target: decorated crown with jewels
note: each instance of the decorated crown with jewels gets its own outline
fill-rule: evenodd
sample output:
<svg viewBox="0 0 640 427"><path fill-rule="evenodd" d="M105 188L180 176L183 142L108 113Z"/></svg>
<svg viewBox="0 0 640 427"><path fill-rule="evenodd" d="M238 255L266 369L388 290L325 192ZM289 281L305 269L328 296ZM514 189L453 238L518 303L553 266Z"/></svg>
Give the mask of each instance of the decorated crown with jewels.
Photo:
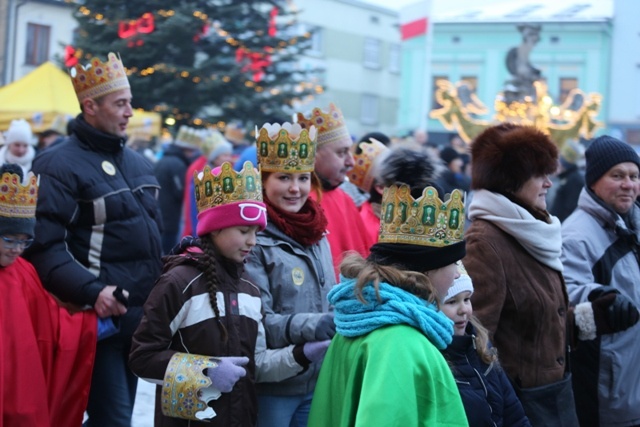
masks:
<svg viewBox="0 0 640 427"><path fill-rule="evenodd" d="M316 126L318 133L318 146L347 139L351 144L351 137L349 133L341 110L332 103L329 106L329 111L325 113L319 108L314 108L309 118L307 118L301 113L297 113L297 121L303 128L308 129L312 126Z"/></svg>
<svg viewBox="0 0 640 427"><path fill-rule="evenodd" d="M102 62L99 58L95 57L84 67L79 64L70 69L70 73L75 92L79 101L90 98L97 98L119 90L130 88L125 68L120 58L114 53L110 52L106 62Z"/></svg>
<svg viewBox="0 0 640 427"><path fill-rule="evenodd" d="M205 374L203 370L216 368L219 364L218 359L212 357L183 353L175 353L170 360L164 375L161 397L161 412L166 416L198 421L209 421L216 415L214 410L208 406L208 402L219 398L220 392L213 389L211 379Z"/></svg>
<svg viewBox="0 0 640 427"><path fill-rule="evenodd" d="M0 217L13 218L22 218L26 219L35 218L38 189L38 178L30 172L27 176L27 181L25 185L22 184L19 175L5 171L0 178Z"/></svg>
<svg viewBox="0 0 640 427"><path fill-rule="evenodd" d="M434 187L428 187L424 189L421 197L414 199L409 186L403 184L386 187L382 196L379 242L384 243L400 243L436 247L442 247L454 244L463 240L464 234L464 210L463 193L459 190L453 190L448 200L444 202L439 199L437 191Z"/></svg>
<svg viewBox="0 0 640 427"><path fill-rule="evenodd" d="M194 175L194 187L197 209L199 213L211 208L236 202L247 201L257 201L262 202L262 183L259 171L254 168L249 161L245 162L241 171L235 171L230 163L226 162L222 164L218 173L215 175L207 165L202 172L196 172Z"/></svg>
<svg viewBox="0 0 640 427"><path fill-rule="evenodd" d="M349 181L364 191L369 193L373 180L373 173L372 169L377 157L388 150L388 148L378 140L371 138L370 141L364 141L356 145L360 148L361 152L357 153L354 146L354 166L348 173Z"/></svg>
<svg viewBox="0 0 640 427"><path fill-rule="evenodd" d="M312 172L314 168L317 140L317 129L312 125L307 129L302 128L299 124L283 123L282 125L267 123L258 131L256 126L256 136L258 155L258 161L263 172L278 172L291 173Z"/></svg>

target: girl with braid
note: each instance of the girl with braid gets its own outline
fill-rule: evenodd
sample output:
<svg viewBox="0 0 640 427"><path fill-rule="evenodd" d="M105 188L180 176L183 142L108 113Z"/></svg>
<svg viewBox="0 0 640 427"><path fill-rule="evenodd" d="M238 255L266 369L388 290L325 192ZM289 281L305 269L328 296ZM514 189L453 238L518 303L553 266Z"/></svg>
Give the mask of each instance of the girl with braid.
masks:
<svg viewBox="0 0 640 427"><path fill-rule="evenodd" d="M259 288L243 277L243 263L256 242L256 233L266 227L266 208L262 200L262 187L259 174L248 161L240 172L234 171L228 162L212 171L207 167L194 177L198 213L197 238L187 237L164 260L164 270L144 306L144 317L133 337L130 365L134 373L143 379L157 384L155 418L155 427L192 426L254 426L257 419L255 381L278 381L303 371L304 367L301 363L304 345L292 346L276 350L266 350L265 332L262 323L262 307Z"/></svg>

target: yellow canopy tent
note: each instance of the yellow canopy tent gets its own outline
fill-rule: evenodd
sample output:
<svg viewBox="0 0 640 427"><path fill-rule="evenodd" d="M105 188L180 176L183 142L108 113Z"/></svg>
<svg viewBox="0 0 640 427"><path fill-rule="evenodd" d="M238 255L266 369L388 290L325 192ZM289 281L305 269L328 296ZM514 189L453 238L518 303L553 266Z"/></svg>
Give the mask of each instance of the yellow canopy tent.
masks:
<svg viewBox="0 0 640 427"><path fill-rule="evenodd" d="M81 112L69 75L50 62L46 62L22 78L10 84L0 88L0 130L8 130L11 120L23 118L30 122L34 132L40 132L50 127L55 119L66 116L71 119ZM128 133L139 132L155 136L161 136L161 114L139 110L134 110L134 115L129 122Z"/></svg>

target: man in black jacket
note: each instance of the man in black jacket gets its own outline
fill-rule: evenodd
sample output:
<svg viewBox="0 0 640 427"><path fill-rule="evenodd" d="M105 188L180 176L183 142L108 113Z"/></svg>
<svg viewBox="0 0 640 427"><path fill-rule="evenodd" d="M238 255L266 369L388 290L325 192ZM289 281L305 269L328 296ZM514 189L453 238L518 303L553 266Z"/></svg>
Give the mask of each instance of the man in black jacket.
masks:
<svg viewBox="0 0 640 427"><path fill-rule="evenodd" d="M90 67L77 66L71 70L72 82L83 112L76 119L73 133L63 142L41 153L34 162L33 171L40 176L39 198L36 214L36 241L26 255L36 268L45 287L60 300L82 308L92 307L103 322L112 321L119 329L119 333L98 341L91 389L87 411L89 418L84 426L130 427L137 383L137 379L127 366L131 337L142 316L142 307L161 269L161 218L157 203L158 184L150 163L137 153L125 146L127 125L133 113L131 103L132 96L123 63L115 54L110 53L105 63L93 57Z"/></svg>

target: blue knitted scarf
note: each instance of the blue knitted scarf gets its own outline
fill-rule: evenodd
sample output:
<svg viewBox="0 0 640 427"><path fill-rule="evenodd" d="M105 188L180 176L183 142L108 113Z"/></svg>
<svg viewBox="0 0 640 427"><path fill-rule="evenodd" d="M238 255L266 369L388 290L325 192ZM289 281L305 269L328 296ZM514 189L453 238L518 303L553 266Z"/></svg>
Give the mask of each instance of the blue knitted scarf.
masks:
<svg viewBox="0 0 640 427"><path fill-rule="evenodd" d="M357 299L354 290L357 279L348 279L341 277L342 281L329 292L328 296L329 302L335 306L335 322L337 332L346 337L358 337L384 326L390 325L405 324L418 328L439 350L445 349L452 340L453 332L453 322L433 304L421 299L414 295L399 288L383 282L379 286L380 301L377 297L372 282L363 287L362 297L367 301L366 305Z"/></svg>

